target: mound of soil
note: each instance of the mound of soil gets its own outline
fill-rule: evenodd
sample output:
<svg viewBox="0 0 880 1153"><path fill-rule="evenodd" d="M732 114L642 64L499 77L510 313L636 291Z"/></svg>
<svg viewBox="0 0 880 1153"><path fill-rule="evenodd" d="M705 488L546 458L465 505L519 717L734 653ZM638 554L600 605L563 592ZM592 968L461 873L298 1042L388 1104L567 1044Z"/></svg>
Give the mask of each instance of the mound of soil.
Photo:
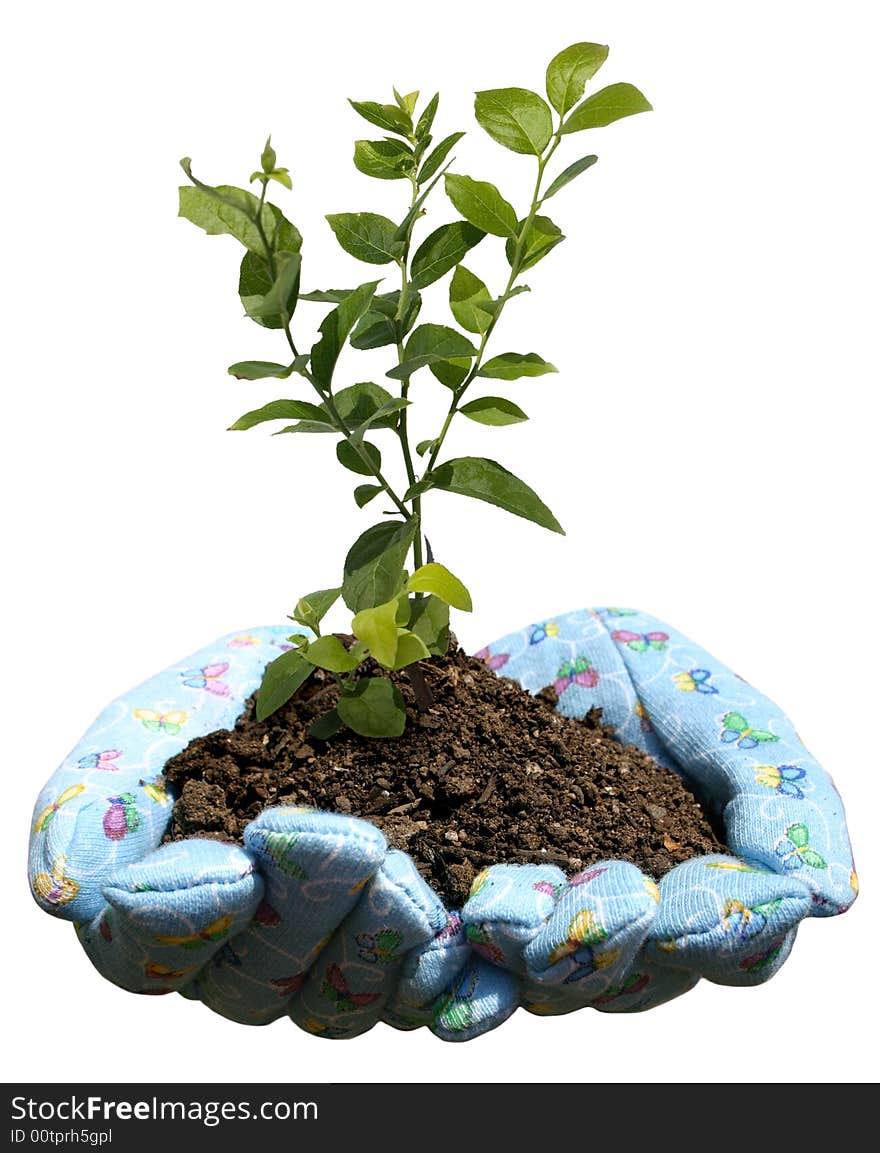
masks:
<svg viewBox="0 0 880 1153"><path fill-rule="evenodd" d="M696 854L726 851L692 792L677 775L634 747L618 743L596 709L581 721L556 714L552 689L532 697L515 682L495 675L483 662L455 649L420 666L434 701L429 710L420 713L406 670L394 675L407 703L410 723L398 739L364 739L345 729L327 742L308 737L308 725L335 704L336 683L319 669L287 706L262 723L256 722L252 698L233 731L218 731L196 739L165 766L165 777L179 794L166 840L201 835L240 842L245 825L270 805L307 805L362 817L381 827L391 844L409 852L428 881L455 908L462 906L476 872L495 862L553 862L569 874L607 857L629 860L655 879Z"/></svg>

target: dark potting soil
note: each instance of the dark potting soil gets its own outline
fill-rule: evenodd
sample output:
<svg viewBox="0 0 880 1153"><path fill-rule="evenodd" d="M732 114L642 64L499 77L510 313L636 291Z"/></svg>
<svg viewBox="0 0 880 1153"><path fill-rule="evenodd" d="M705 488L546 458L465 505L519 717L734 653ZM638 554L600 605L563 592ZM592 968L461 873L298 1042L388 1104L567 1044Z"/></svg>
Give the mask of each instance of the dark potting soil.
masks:
<svg viewBox="0 0 880 1153"><path fill-rule="evenodd" d="M408 706L409 724L398 739L364 739L345 729L327 742L308 737L308 725L335 704L336 685L319 669L287 706L260 724L256 721L252 698L232 731L216 731L195 740L166 764L165 777L179 792L166 840L198 836L240 841L245 825L270 805L307 805L362 817L381 827L391 844L410 853L427 880L454 907L462 907L475 874L493 862L552 862L570 874L607 857L628 860L656 879L694 855L725 851L698 802L679 777L636 748L618 743L596 709L581 721L556 714L552 689L533 697L512 680L497 676L482 662L455 649L420 666L434 699L429 711L419 712L406 671L394 675Z"/></svg>

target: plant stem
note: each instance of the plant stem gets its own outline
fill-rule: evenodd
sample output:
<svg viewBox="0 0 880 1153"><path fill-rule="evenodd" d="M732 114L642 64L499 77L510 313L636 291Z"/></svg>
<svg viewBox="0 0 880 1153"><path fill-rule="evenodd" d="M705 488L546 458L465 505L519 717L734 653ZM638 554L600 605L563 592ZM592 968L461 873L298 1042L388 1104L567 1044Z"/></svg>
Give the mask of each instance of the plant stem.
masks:
<svg viewBox="0 0 880 1153"><path fill-rule="evenodd" d="M509 277L504 291L499 299L498 307L482 336L472 368L463 382L453 393L453 397L442 427L431 451L423 478L428 477L433 469L454 416L465 393L476 377L482 364L486 346L498 321L521 270L525 241L541 201L541 185L546 167L561 140L561 134L558 129L549 148L538 160L537 175L529 211L517 238Z"/></svg>
<svg viewBox="0 0 880 1153"><path fill-rule="evenodd" d="M402 327L406 311L408 292L408 264L412 233L415 219L414 216L407 231L403 252L398 262L401 273L401 286L396 317L398 364L402 364L405 358ZM409 488L415 484L416 478L409 439L407 408L403 407L399 414L396 433L400 442ZM413 542L413 561L414 569L422 568L423 560L421 517L421 498L417 495L412 501L412 510L419 523ZM413 211L418 200L419 190L415 175L411 173L410 178L412 190L409 212ZM400 394L402 399L407 400L411 378L407 377L402 380Z"/></svg>

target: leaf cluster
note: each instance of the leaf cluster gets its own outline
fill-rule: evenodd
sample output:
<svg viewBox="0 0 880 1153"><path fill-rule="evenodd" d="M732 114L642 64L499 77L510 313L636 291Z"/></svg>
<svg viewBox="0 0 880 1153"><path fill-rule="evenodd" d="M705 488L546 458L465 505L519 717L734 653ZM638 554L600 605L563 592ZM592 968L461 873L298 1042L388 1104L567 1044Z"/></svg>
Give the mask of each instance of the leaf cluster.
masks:
<svg viewBox="0 0 880 1153"><path fill-rule="evenodd" d="M375 278L345 289L302 289L302 236L267 195L270 184L293 188L289 169L280 167L269 137L251 179L261 192L204 183L193 174L189 158L181 162L190 183L180 189L180 214L210 234L227 234L244 246L237 289L245 315L263 328L282 330L288 353L281 361L241 360L227 371L242 381L300 380L308 395L272 400L246 412L231 427L240 432L268 422L282 422L275 435L320 434L334 437L337 462L359 478L352 495L360 508L382 497L384 517L361 534L346 554L340 585L300 597L291 617L300 630L290 635L290 649L267 667L257 703L261 720L282 706L318 667L339 681L338 703L315 723L313 734L326 740L344 725L365 736L398 736L407 719L400 691L389 676L362 673L367 658L388 673L413 666L449 646L449 608L471 611L471 596L462 582L434 557L424 531L423 498L440 490L488 503L557 533L564 530L533 488L490 456L447 457L442 450L457 415L492 429L526 422L527 413L509 395L464 395L480 383L536 380L558 370L538 352L486 352L507 303L529 290L521 275L541 263L566 237L543 206L595 164L592 152L577 159L548 179L550 162L564 138L651 109L643 95L630 84L614 83L585 96L587 85L608 57L607 46L579 42L558 53L546 68L546 97L523 87L477 91L474 110L479 127L504 148L532 159L536 169L532 197L521 209L490 180L453 170L461 130L435 138L439 93L419 107L419 92L394 93L392 103L350 100L353 110L382 136L355 140L353 159L357 171L372 179L402 182L409 198L396 218L372 212L336 212L326 218L340 247L356 261L396 273L396 287ZM426 439L411 436L414 380L432 380L448 392L448 408L442 426ZM487 237L500 239L509 271L505 284L494 291L464 262ZM385 383L358 381L340 367L346 350L389 349ZM292 330L301 302L328 306L309 350L300 352ZM414 239L431 195L441 186L457 217ZM446 295L449 315L441 320L422 320L423 292L450 274ZM325 615L341 600L349 612L352 641L323 630ZM402 480L389 480L388 464L377 441L382 435L397 443Z"/></svg>

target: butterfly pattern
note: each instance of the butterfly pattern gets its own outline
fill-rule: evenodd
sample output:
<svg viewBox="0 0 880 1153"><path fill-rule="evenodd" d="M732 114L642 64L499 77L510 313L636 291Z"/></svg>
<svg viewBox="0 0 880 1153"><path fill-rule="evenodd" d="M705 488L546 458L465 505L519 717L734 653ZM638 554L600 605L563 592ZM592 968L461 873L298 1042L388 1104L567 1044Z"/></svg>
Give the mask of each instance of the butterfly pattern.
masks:
<svg viewBox="0 0 880 1153"><path fill-rule="evenodd" d="M373 964L388 964L398 959L398 950L402 942L402 937L400 933L387 927L374 933L358 933L355 938L358 949L358 956L363 960Z"/></svg>
<svg viewBox="0 0 880 1153"><path fill-rule="evenodd" d="M270 984L277 990L280 997L291 997L301 989L308 975L307 971L292 976L276 978L271 979Z"/></svg>
<svg viewBox="0 0 880 1153"><path fill-rule="evenodd" d="M119 841L129 833L137 830L140 824L140 816L135 795L129 791L116 796L107 798L108 808L104 814L102 821L103 831L108 840Z"/></svg>
<svg viewBox="0 0 880 1153"><path fill-rule="evenodd" d="M615 630L611 635L613 640L625 646L634 652L644 653L650 650L660 652L666 649L670 637L667 633L655 630L643 633L637 633L630 630Z"/></svg>
<svg viewBox="0 0 880 1153"><path fill-rule="evenodd" d="M33 887L34 893L38 900L51 906L61 906L70 902L77 896L80 886L67 872L67 861L65 855L61 855L54 860L50 873L42 872L37 873L33 881Z"/></svg>
<svg viewBox="0 0 880 1153"><path fill-rule="evenodd" d="M582 909L573 916L568 926L566 939L555 947L549 955L549 963L553 965L569 957L573 959L575 966L564 979L565 985L579 981L601 969L606 968L616 961L620 951L614 949L605 949L600 951L598 947L608 941L609 934L593 909Z"/></svg>
<svg viewBox="0 0 880 1153"><path fill-rule="evenodd" d="M80 769L86 771L96 769L113 772L118 771L120 766L112 763L122 756L122 750L116 749L109 749L99 752L87 754L79 759L77 763Z"/></svg>
<svg viewBox="0 0 880 1153"><path fill-rule="evenodd" d="M188 949L200 949L224 939L233 925L234 919L231 915L225 914L214 921L199 932L181 936L156 936L155 940L161 944Z"/></svg>
<svg viewBox="0 0 880 1153"><path fill-rule="evenodd" d="M599 674L586 657L580 656L572 660L564 661L560 666L553 683L553 687L557 697L561 697L567 690L574 686L592 689L599 683Z"/></svg>
<svg viewBox="0 0 880 1153"><path fill-rule="evenodd" d="M489 934L483 925L475 924L467 924L465 934L474 952L495 964L502 965L506 963L506 958L503 950L492 941Z"/></svg>
<svg viewBox="0 0 880 1153"><path fill-rule="evenodd" d="M475 658L483 661L491 671L500 671L511 657L506 653L492 653L488 647L480 650L474 654Z"/></svg>
<svg viewBox="0 0 880 1153"><path fill-rule="evenodd" d="M783 764L778 766L766 765L755 766L755 781L760 786L774 790L781 795L801 800L804 796L803 787L799 782L803 782L806 777L806 770L799 766L791 764Z"/></svg>
<svg viewBox="0 0 880 1153"><path fill-rule="evenodd" d="M230 695L230 686L220 678L229 670L229 662L216 662L198 668L185 670L181 674L184 686L205 691L217 696L225 697Z"/></svg>
<svg viewBox="0 0 880 1153"><path fill-rule="evenodd" d="M824 857L810 845L810 832L806 824L798 822L789 825L775 847L776 855L780 860L783 868L788 872L794 872L805 867L821 870L827 869L828 865Z"/></svg>
<svg viewBox="0 0 880 1153"><path fill-rule="evenodd" d="M441 1023L446 1034L454 1035L469 1030L473 1025L475 1016L474 999L477 989L478 977L475 969L466 968L444 996L436 1012L437 1021Z"/></svg>
<svg viewBox="0 0 880 1153"><path fill-rule="evenodd" d="M673 675L672 679L679 691L688 692L696 692L706 695L713 695L718 693L717 687L710 683L712 674L708 669L694 668L687 671L679 672Z"/></svg>
<svg viewBox="0 0 880 1153"><path fill-rule="evenodd" d="M771 968L781 953L785 940L783 938L774 940L768 947L756 954L751 955L739 962L740 970L751 973L759 972Z"/></svg>
<svg viewBox="0 0 880 1153"><path fill-rule="evenodd" d="M651 979L648 974L632 973L623 984L609 987L604 994L592 999L591 1004L597 1008L606 1006L614 1003L625 997L634 996L647 988Z"/></svg>
<svg viewBox="0 0 880 1153"><path fill-rule="evenodd" d="M745 940L761 933L767 924L767 919L781 906L781 900L777 899L750 906L735 898L728 898L725 902L721 918L721 925L724 932L740 941Z"/></svg>
<svg viewBox="0 0 880 1153"><path fill-rule="evenodd" d="M758 728L753 728L742 714L732 710L723 716L720 737L721 741L727 744L735 743L738 749L745 750L756 748L759 744L772 743L776 742L780 739L778 735L766 730Z"/></svg>
<svg viewBox="0 0 880 1153"><path fill-rule="evenodd" d="M170 804L172 799L165 786L164 778L160 776L149 782L140 779L138 783L143 788L146 795L156 804L162 806L166 806Z"/></svg>
<svg viewBox="0 0 880 1153"><path fill-rule="evenodd" d="M34 824L33 829L35 833L44 832L50 825L55 815L63 805L74 799L83 793L87 787L83 784L74 784L59 794L57 798L41 811Z"/></svg>
<svg viewBox="0 0 880 1153"><path fill-rule="evenodd" d="M533 646L539 644L549 638L553 638L559 636L560 628L558 622L554 621L549 621L533 626L530 633L529 640L529 644Z"/></svg>
<svg viewBox="0 0 880 1153"><path fill-rule="evenodd" d="M336 1011L344 1013L352 1012L369 1005L378 1000L380 993L356 993L351 990L344 974L339 965L334 962L327 966L321 988L321 995L326 999L332 1002Z"/></svg>
<svg viewBox="0 0 880 1153"><path fill-rule="evenodd" d="M171 710L163 715L152 709L144 708L136 708L133 715L148 731L168 735L177 735L188 719L189 713L185 710Z"/></svg>

